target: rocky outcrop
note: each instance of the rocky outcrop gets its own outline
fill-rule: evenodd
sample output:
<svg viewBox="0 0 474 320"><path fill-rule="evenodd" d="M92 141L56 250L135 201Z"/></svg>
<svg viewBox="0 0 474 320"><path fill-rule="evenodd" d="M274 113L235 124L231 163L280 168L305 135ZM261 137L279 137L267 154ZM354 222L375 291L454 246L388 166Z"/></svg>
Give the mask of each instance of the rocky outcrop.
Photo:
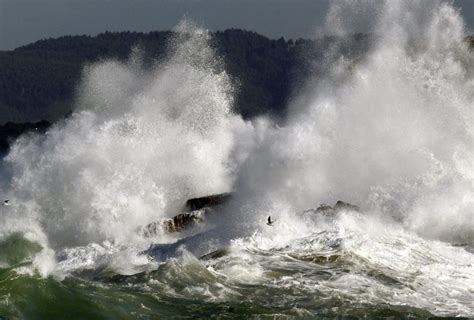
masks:
<svg viewBox="0 0 474 320"><path fill-rule="evenodd" d="M165 233L169 233L180 232L186 229L194 226L203 220L206 216L215 211L210 208L212 208L226 203L230 198L230 193L224 193L222 194L213 195L197 198L193 198L186 201L185 208L186 211L177 215L172 218L150 223L139 230L139 233L146 238L153 237Z"/></svg>
<svg viewBox="0 0 474 320"><path fill-rule="evenodd" d="M166 219L159 221L153 222L143 227L139 232L143 236L147 238L156 236L160 234L167 233L181 232L185 229L193 226L200 221L202 221L204 216L208 210L204 209L189 212L181 213L170 219Z"/></svg>
<svg viewBox="0 0 474 320"><path fill-rule="evenodd" d="M336 205L332 206L325 204L321 204L319 207L312 209L307 210L302 213L312 213L326 215L332 215L344 210L353 211L360 211L360 209L358 206L338 200L335 204Z"/></svg>
<svg viewBox="0 0 474 320"><path fill-rule="evenodd" d="M147 238L154 237L158 235L179 232L192 227L198 224L204 220L206 216L216 212L218 212L212 208L225 204L230 199L231 195L230 193L224 193L222 194L212 195L204 197L188 199L185 205L185 212L179 214L169 219L165 219L151 223L141 228L139 232L142 236ZM335 204L334 206L323 204L316 208L304 211L303 214L311 213L327 215L332 215L344 210L356 211L360 211L359 207L339 200Z"/></svg>
<svg viewBox="0 0 474 320"><path fill-rule="evenodd" d="M335 211L347 210L354 211L360 211L360 209L358 206L338 200L334 206L333 207Z"/></svg>
<svg viewBox="0 0 474 320"><path fill-rule="evenodd" d="M186 205L186 210L193 211L193 210L197 210L208 207L213 207L224 204L225 203L230 199L230 193L221 193L223 194L212 195L198 198L194 198L187 200Z"/></svg>

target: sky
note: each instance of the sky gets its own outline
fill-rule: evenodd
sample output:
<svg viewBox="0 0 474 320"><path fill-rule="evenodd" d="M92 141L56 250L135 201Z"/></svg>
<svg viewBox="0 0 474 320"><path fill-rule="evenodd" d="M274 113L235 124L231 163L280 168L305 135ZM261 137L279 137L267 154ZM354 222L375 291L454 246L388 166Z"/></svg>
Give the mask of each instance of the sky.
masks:
<svg viewBox="0 0 474 320"><path fill-rule="evenodd" d="M222 30L230 28L238 28L255 31L271 38L285 37L286 39L307 38L313 37L324 22L329 0L0 0L0 50L9 50L45 38L83 34L94 35L106 31L143 31L170 30L185 16L210 30ZM466 22L466 28L474 33L474 0L454 0L454 5L460 8Z"/></svg>

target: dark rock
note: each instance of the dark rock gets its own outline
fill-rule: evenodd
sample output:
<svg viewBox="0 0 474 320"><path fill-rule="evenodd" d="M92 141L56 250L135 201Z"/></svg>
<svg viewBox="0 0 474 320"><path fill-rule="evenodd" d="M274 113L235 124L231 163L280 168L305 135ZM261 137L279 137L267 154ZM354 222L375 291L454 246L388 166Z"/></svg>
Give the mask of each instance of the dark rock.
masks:
<svg viewBox="0 0 474 320"><path fill-rule="evenodd" d="M169 233L180 232L187 228L191 227L203 220L205 215L215 211L209 209L223 204L230 199L230 193L223 193L221 194L213 195L197 198L193 198L186 201L185 208L187 211L179 214L170 219L166 219L159 221L153 222L140 229L139 233L146 237L152 237L162 233Z"/></svg>
<svg viewBox="0 0 474 320"><path fill-rule="evenodd" d="M360 209L358 206L338 200L334 206L334 210L338 211L343 210L360 211Z"/></svg>
<svg viewBox="0 0 474 320"><path fill-rule="evenodd" d="M321 204L316 210L311 210L314 211L316 212L314 213L329 213L334 211L334 208L331 206L325 204Z"/></svg>
<svg viewBox="0 0 474 320"><path fill-rule="evenodd" d="M194 210L196 211L181 213L170 219L166 219L159 221L153 222L140 229L140 233L146 238L155 236L161 233L169 233L180 232L187 228L194 226L198 222L202 220L204 216L206 210Z"/></svg>
<svg viewBox="0 0 474 320"><path fill-rule="evenodd" d="M193 212L189 213L183 213L176 216L169 220L165 221L164 226L165 230L168 232L177 232L181 231L186 227L192 224L200 219L198 214L197 215Z"/></svg>
<svg viewBox="0 0 474 320"><path fill-rule="evenodd" d="M186 205L186 210L192 211L193 210L198 210L207 207L212 207L217 206L223 204L229 200L231 195L229 194L231 193L223 193L221 194L220 194L208 196L198 198L194 198L187 200Z"/></svg>
<svg viewBox="0 0 474 320"><path fill-rule="evenodd" d="M360 209L358 206L338 200L334 206L330 206L325 204L321 204L318 208L305 211L304 213L309 212L313 212L317 214L330 215L332 215L343 210L358 211L359 213Z"/></svg>

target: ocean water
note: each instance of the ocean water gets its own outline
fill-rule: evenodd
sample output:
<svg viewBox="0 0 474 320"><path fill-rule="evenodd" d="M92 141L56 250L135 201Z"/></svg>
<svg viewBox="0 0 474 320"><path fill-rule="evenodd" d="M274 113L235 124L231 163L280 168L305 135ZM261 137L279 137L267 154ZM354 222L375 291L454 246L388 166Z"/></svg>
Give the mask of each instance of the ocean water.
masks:
<svg viewBox="0 0 474 320"><path fill-rule="evenodd" d="M141 254L104 245L91 245L67 250L59 255L55 272L65 274L44 277L34 272L28 258L41 249L36 244L15 233L1 243L2 249L9 248L1 257L11 264L1 268L2 314L14 318L152 318L221 317L225 318L254 317L268 318L319 317L411 317L454 316L471 317L474 289L474 267L473 246L447 244L443 242L424 240L399 228L368 220L359 213L344 211L337 214L337 219L307 217L313 231L306 234L298 234L292 230L293 236L281 240L281 235L288 231L284 225L276 222L271 232L255 234L247 238L233 240L230 245L200 258L180 246L175 249L161 245ZM161 249L174 252L172 256L160 262L155 262L152 255ZM126 251L133 255L125 259ZM134 268L133 273L124 269Z"/></svg>
<svg viewBox="0 0 474 320"><path fill-rule="evenodd" d="M474 54L466 42L464 24L457 10L447 1L340 1L332 3L323 32L344 38L362 18L367 21L374 41L364 56L354 61L340 54L337 44L326 53L327 74L308 80L288 106L289 114L283 124L264 117L246 122L232 111L236 89L211 44L211 34L185 20L176 27L177 35L168 45L168 58L151 69L143 69L139 49L133 49L128 62L106 61L85 67L76 100L76 112L68 119L55 124L45 135L19 137L2 163L2 196L12 204L0 208L0 315L7 318L121 318L125 319L184 318L377 318L474 317ZM198 225L182 232L145 237L140 231L143 226L179 214L187 198L232 191L231 201L214 209ZM328 215L317 213L314 207L341 200L360 206L358 211L347 209ZM268 215L277 221L271 226L266 225Z"/></svg>

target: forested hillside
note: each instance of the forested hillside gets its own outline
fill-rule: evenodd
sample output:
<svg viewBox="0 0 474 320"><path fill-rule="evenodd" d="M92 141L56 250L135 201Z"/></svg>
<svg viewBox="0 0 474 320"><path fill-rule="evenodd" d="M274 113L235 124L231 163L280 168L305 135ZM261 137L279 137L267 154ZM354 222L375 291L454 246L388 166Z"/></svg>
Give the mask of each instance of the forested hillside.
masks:
<svg viewBox="0 0 474 320"><path fill-rule="evenodd" d="M128 32L113 33L108 32L95 36L67 36L55 39L46 39L9 51L0 52L0 124L10 121L23 122L44 120L53 121L64 116L71 111L75 88L80 78L83 65L107 59L127 60L133 47L138 46L144 53L145 62L150 64L163 59L172 31L146 33ZM343 41L328 37L318 40L272 40L253 32L234 29L213 33L212 44L225 63L225 67L238 89L235 104L235 111L247 118L266 113L284 115L287 102L290 96L310 74L321 72L324 68L324 61L333 45L338 45L338 50L355 57L368 48L368 36L356 35Z"/></svg>
<svg viewBox="0 0 474 320"><path fill-rule="evenodd" d="M73 108L74 91L80 79L84 65L108 59L128 60L133 47L139 47L144 54L145 64L149 66L163 59L170 39L174 33L170 31L148 33L128 32L111 33L106 32L97 36L66 36L55 39L46 39L9 51L0 51L0 153L6 152L10 140L14 139L24 131L41 127L43 131L48 125L70 113ZM221 58L237 89L237 93L234 109L245 118L250 118L264 114L285 116L288 101L303 85L310 76L317 77L324 73L332 52L344 53L348 58L357 59L369 48L370 36L357 34L345 39L339 39L328 37L316 40L299 39L295 41L282 39L271 40L254 32L232 29L212 34L213 46ZM474 49L474 35L467 38ZM48 120L39 125L35 123L42 120ZM18 125L6 122L20 123Z"/></svg>

